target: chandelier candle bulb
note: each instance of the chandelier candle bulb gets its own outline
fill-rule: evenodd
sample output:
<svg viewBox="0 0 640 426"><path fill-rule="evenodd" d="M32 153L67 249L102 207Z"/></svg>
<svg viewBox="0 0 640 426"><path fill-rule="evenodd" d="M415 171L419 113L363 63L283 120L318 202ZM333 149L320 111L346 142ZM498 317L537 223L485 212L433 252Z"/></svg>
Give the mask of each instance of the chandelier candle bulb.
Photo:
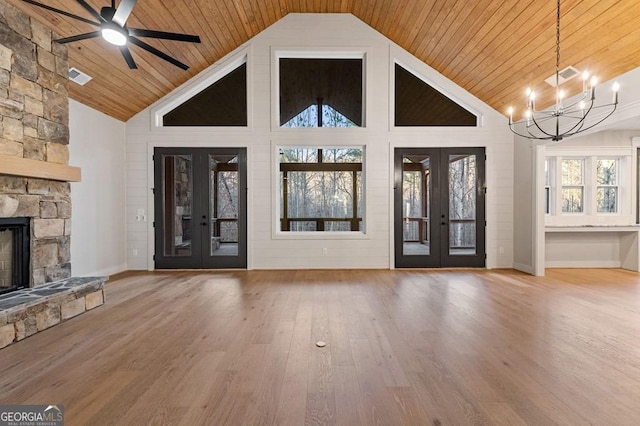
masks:
<svg viewBox="0 0 640 426"><path fill-rule="evenodd" d="M591 97L592 101L595 100L595 91L597 84L597 78L594 74L594 76L592 76L590 81L591 87Z"/></svg>
<svg viewBox="0 0 640 426"><path fill-rule="evenodd" d="M618 103L618 92L620 87L618 81L614 82L612 86L613 96L613 103L616 104Z"/></svg>

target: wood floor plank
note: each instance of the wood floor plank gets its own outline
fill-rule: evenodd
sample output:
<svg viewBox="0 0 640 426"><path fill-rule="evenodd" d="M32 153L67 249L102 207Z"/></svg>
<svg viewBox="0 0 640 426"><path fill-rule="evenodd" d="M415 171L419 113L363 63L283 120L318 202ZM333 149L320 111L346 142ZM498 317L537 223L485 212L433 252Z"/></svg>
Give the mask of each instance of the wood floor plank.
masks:
<svg viewBox="0 0 640 426"><path fill-rule="evenodd" d="M135 272L119 275L106 285L107 304L0 350L0 404L64 404L67 424L266 425L334 424L345 425L552 424L639 424L640 416L640 274L615 269L547 270L547 277L533 277L514 271L455 270L227 271ZM317 340L325 340L327 347L316 347Z"/></svg>

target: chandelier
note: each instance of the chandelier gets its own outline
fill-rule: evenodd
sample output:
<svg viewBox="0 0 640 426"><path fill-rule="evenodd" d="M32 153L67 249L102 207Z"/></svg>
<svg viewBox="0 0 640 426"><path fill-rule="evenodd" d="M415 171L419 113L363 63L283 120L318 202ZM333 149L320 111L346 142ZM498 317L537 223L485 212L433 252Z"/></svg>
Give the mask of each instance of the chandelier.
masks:
<svg viewBox="0 0 640 426"><path fill-rule="evenodd" d="M613 95L611 104L595 105L597 80L595 75L590 77L586 70L582 75L582 92L577 98L565 99L565 92L560 87L560 0L557 3L556 30L556 57L555 80L555 105L541 111L536 111L536 92L529 88L526 89L527 101L527 107L525 117L518 121L513 121L513 108L509 108L509 127L512 132L520 136L531 139L543 140L560 141L564 138L589 130L602 122L615 111L618 103L618 94L619 86L616 81L612 86ZM596 111L600 113L588 120L589 114Z"/></svg>

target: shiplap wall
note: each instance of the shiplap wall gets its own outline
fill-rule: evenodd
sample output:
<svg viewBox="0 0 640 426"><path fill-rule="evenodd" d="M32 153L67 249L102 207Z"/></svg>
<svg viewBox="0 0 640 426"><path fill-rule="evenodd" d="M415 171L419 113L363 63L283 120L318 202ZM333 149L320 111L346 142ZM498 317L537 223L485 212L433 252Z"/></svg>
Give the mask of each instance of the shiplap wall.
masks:
<svg viewBox="0 0 640 426"><path fill-rule="evenodd" d="M152 126L152 113L160 106L185 93L193 82L188 82L127 122L127 253L129 269L153 269L152 192L152 152L154 146L216 147L244 146L248 153L248 264L250 269L293 268L393 268L393 217L393 148L398 147L433 147L476 146L487 147L487 268L511 267L513 261L513 137L506 125L506 118L446 79L352 15L346 14L290 14L193 79L204 78L245 53L248 57L249 101L249 129L159 129ZM276 146L289 144L302 145L364 145L366 150L366 235L339 239L326 234L305 238L279 238L275 234ZM275 126L277 98L273 74L275 53L280 50L363 51L366 56L366 127L361 129L280 129ZM477 128L426 128L394 129L391 121L393 93L392 67L395 60L414 71L449 96L482 116L482 125ZM147 221L136 220L140 211L144 211Z"/></svg>

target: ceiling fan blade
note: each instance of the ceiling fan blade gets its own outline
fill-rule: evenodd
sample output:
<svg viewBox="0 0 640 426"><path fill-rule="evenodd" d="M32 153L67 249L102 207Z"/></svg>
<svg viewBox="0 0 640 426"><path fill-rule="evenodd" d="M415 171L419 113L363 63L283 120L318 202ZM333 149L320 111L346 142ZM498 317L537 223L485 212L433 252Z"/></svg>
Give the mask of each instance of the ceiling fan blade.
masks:
<svg viewBox="0 0 640 426"><path fill-rule="evenodd" d="M120 46L119 48L126 62L130 69L136 69L138 68L132 56L128 47L126 46Z"/></svg>
<svg viewBox="0 0 640 426"><path fill-rule="evenodd" d="M58 43L63 44L93 38L101 36L100 35L100 31L96 31L94 32L86 33L59 39L54 40Z"/></svg>
<svg viewBox="0 0 640 426"><path fill-rule="evenodd" d="M172 57L133 36L130 36L129 39L130 42L155 55L176 66L184 70L188 70L188 66Z"/></svg>
<svg viewBox="0 0 640 426"><path fill-rule="evenodd" d="M128 28L130 34L135 36L142 37L147 37L161 39L172 40L186 42L200 43L201 41L199 36L195 35L184 34L152 30L144 29L132 28Z"/></svg>
<svg viewBox="0 0 640 426"><path fill-rule="evenodd" d="M113 17L112 21L120 26L124 26L126 22L137 2L137 0L121 0L121 1Z"/></svg>
<svg viewBox="0 0 640 426"><path fill-rule="evenodd" d="M29 4L40 7L53 12L75 19L86 23L95 26L99 26L100 24L87 19L68 12L63 10L58 9L32 0L21 0Z"/></svg>
<svg viewBox="0 0 640 426"><path fill-rule="evenodd" d="M84 0L76 0L82 7L90 13L93 17L97 19L101 22L106 22L106 20Z"/></svg>

